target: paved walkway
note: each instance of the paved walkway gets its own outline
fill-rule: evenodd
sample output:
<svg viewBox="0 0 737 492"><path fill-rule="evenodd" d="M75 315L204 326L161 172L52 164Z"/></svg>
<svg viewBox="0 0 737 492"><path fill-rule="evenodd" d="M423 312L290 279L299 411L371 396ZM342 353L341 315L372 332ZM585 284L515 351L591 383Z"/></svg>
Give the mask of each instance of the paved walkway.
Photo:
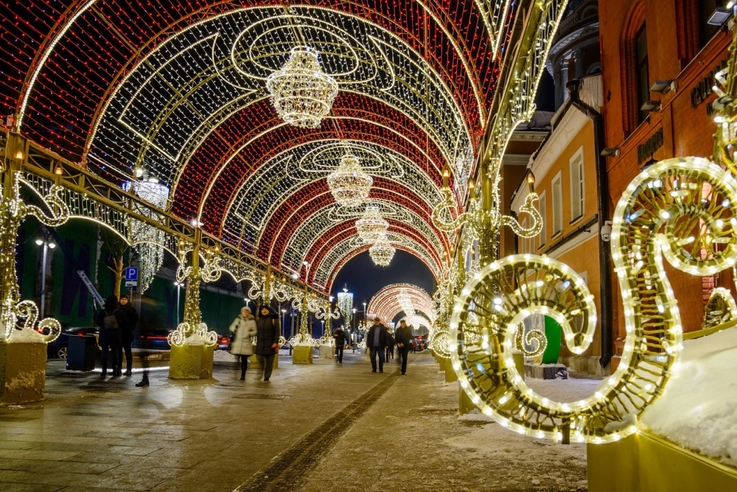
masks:
<svg viewBox="0 0 737 492"><path fill-rule="evenodd" d="M256 370L249 370L244 383L233 363L217 362L213 381L170 381L166 371L153 372L150 388L135 388L138 377L101 380L98 374L67 373L62 362L48 362L47 401L35 404L0 408L0 491L84 491L113 490L198 491L385 491L585 491L585 448L580 445L563 446L519 436L479 416L457 417L458 383L446 384L432 357L426 354L411 355L407 376L399 376L396 363L388 362L384 373L372 373L366 358L347 351L343 365L316 359L313 366L292 365L289 356L280 356L280 365L269 382L260 381ZM549 391L571 398L590 393L596 381L571 380L544 383Z"/></svg>

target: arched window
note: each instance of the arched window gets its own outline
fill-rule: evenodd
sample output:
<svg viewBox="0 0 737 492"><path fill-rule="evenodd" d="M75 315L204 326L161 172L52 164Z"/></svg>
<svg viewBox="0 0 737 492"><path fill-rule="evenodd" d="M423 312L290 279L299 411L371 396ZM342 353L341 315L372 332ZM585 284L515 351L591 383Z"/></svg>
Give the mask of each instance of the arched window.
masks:
<svg viewBox="0 0 737 492"><path fill-rule="evenodd" d="M649 66L644 1L637 1L629 11L628 19L623 28L621 39L622 112L625 135L629 135L645 118L648 114L641 111L640 107L649 97Z"/></svg>

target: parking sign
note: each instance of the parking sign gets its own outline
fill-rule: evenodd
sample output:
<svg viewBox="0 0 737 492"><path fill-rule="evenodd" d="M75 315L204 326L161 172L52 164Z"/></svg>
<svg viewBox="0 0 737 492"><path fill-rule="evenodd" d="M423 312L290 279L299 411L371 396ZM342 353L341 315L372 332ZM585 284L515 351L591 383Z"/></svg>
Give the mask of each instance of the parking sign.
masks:
<svg viewBox="0 0 737 492"><path fill-rule="evenodd" d="M125 269L125 280L128 281L136 281L138 277L138 268L136 267L129 267Z"/></svg>

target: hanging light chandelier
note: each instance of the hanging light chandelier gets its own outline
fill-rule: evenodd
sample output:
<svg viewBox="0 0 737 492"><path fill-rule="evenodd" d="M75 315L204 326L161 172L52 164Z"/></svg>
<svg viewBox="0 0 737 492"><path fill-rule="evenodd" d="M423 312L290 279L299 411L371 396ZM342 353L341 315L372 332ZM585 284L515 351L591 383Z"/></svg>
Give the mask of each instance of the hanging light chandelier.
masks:
<svg viewBox="0 0 737 492"><path fill-rule="evenodd" d="M335 79L324 73L320 64L317 51L308 47L293 47L288 60L282 69L271 74L267 79L266 86L271 95L271 101L280 117L289 125L305 128L318 128L322 120L330 111L338 90L338 85Z"/></svg>
<svg viewBox="0 0 737 492"><path fill-rule="evenodd" d="M130 239L133 244L133 248L139 256L139 283L138 288L141 293L145 292L151 284L156 274L163 264L164 254L163 246L166 239L164 231L147 223L131 218L129 227ZM135 173L139 180L124 182L123 189L127 191L132 191L143 200L161 209L167 208L170 189L153 176L145 172ZM162 217L158 212L138 203L133 203L133 210L138 213L160 222Z"/></svg>
<svg viewBox="0 0 737 492"><path fill-rule="evenodd" d="M406 289L401 289L397 299L398 303L407 317L414 316L416 313L411 297Z"/></svg>
<svg viewBox="0 0 737 492"><path fill-rule="evenodd" d="M365 244L373 244L386 236L389 224L382 216L377 206L369 204L366 208L362 218L356 221L356 227L359 236Z"/></svg>
<svg viewBox="0 0 737 492"><path fill-rule="evenodd" d="M355 207L361 205L368 196L373 180L370 176L363 171L357 158L351 154L345 154L341 160L338 169L329 175L327 179L329 188L334 198L339 205L350 207Z"/></svg>
<svg viewBox="0 0 737 492"><path fill-rule="evenodd" d="M372 246L369 248L369 254L374 263L378 266L388 266L393 258L396 249L390 244L386 238L382 238Z"/></svg>

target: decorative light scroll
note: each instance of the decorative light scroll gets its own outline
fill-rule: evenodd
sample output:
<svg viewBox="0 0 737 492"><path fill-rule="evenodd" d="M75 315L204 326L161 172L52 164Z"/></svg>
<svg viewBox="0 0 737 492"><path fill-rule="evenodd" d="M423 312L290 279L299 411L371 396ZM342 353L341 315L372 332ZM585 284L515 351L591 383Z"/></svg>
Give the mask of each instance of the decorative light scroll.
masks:
<svg viewBox="0 0 737 492"><path fill-rule="evenodd" d="M359 236L365 244L373 244L386 236L389 224L382 216L378 206L374 205L368 205L362 217L356 221L356 228Z"/></svg>
<svg viewBox="0 0 737 492"><path fill-rule="evenodd" d="M544 314L557 320L563 328L567 345L573 353L582 353L591 342L596 321L592 299L582 279L564 264L543 256L515 255L491 263L463 288L451 320L451 356L462 387L479 408L503 425L522 433L566 442L570 440L600 443L618 440L636 430L637 417L662 392L680 356L682 333L680 313L662 261L664 256L673 267L696 276L708 276L733 266L737 261L737 182L731 174L707 159L690 157L663 160L639 174L625 190L614 213L611 238L612 255L622 294L626 335L622 358L616 371L592 396L576 402L558 403L542 397L527 387L512 360L516 324L532 313Z"/></svg>
<svg viewBox="0 0 737 492"><path fill-rule="evenodd" d="M307 47L293 47L288 60L282 69L270 75L267 80L266 85L271 97L272 102L278 114L284 121L293 126L305 128L318 128L323 118L330 112L334 100L338 92L338 84L333 78L323 72L318 58L318 54L314 49Z"/></svg>
<svg viewBox="0 0 737 492"><path fill-rule="evenodd" d="M327 179L328 185L335 200L338 204L348 207L355 207L361 205L368 196L373 180L369 175L364 172L357 158L351 154L345 154L341 160L338 169L329 175Z"/></svg>
<svg viewBox="0 0 737 492"><path fill-rule="evenodd" d="M20 225L27 216L34 216L42 223L50 227L56 227L65 223L69 217L69 209L62 198L63 188L53 184L46 195L41 197L46 210L34 205L28 205L20 198L20 184L24 181L20 172L11 169L5 171L10 185L7 196L4 192L0 207L0 339L10 342L19 331L18 326L19 320L25 320L20 329L27 338L36 339L48 342L56 339L62 331L59 322L51 317L41 320L38 327L43 334L37 333L34 329L38 314L38 309L35 303L29 300L21 301L16 273L16 242ZM8 150L18 140L9 137L6 144Z"/></svg>
<svg viewBox="0 0 737 492"><path fill-rule="evenodd" d="M395 253L395 248L385 239L381 239L369 248L369 254L374 263L378 266L388 266L391 262Z"/></svg>
<svg viewBox="0 0 737 492"><path fill-rule="evenodd" d="M175 346L190 345L204 345L211 346L217 344L217 332L209 331L201 316L199 291L201 282L211 283L218 280L223 272L220 266L221 260L218 255L218 250L206 250L205 267L200 267L199 246L194 247L180 243L178 255L180 263L176 273L176 281L181 282L186 282L186 293L185 298L184 321L177 326L176 330L169 334L167 338L170 344ZM187 266L187 254L192 253L192 266ZM199 229L196 237L199 241Z"/></svg>

